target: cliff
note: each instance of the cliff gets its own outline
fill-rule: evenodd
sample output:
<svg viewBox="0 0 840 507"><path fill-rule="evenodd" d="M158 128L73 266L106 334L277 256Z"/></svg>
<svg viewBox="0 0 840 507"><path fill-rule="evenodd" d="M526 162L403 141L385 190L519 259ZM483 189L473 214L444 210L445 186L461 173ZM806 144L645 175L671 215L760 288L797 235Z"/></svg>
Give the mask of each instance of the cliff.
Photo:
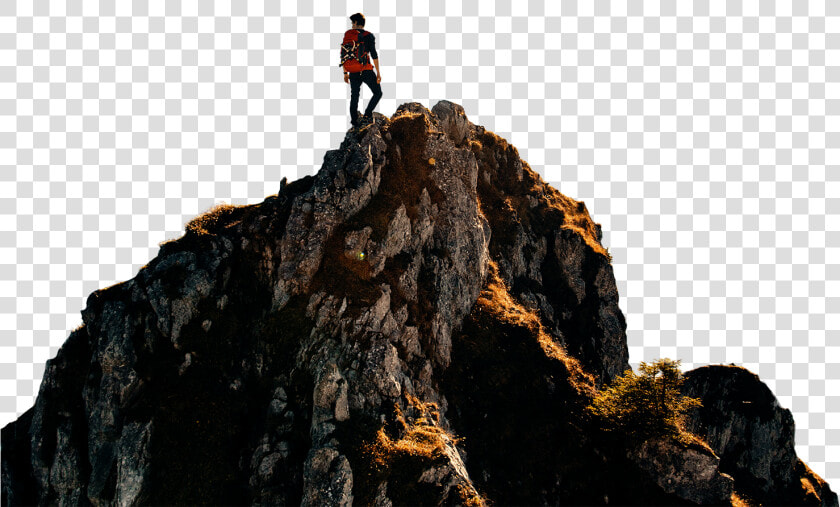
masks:
<svg viewBox="0 0 840 507"><path fill-rule="evenodd" d="M775 440L755 438L762 430L725 404L741 399L724 376L691 374L693 390L714 401L691 419L710 445L655 439L640 443L605 431L585 408L600 389L629 368L625 329L609 254L600 243L601 231L582 203L566 197L544 182L505 140L468 121L461 106L442 100L431 111L416 103L402 104L390 119L376 114L374 125L348 132L340 147L327 153L319 173L281 186L278 193L253 206L220 206L188 223L182 238L161 244L159 255L128 281L92 293L83 312L83 321L48 365L35 406L2 430L2 505L277 504L723 504L760 501L762 492L783 491L802 505L837 505L829 487L788 453L768 470L765 458L741 459L726 444L743 440L756 457L780 440L792 454L792 432L772 430ZM769 410L770 398L759 395L753 406Z"/></svg>

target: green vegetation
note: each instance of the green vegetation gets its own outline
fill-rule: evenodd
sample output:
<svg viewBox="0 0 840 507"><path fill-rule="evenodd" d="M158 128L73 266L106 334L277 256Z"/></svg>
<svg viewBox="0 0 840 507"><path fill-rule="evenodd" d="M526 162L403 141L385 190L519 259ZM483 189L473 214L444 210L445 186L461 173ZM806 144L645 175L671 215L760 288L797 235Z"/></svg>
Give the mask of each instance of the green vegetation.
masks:
<svg viewBox="0 0 840 507"><path fill-rule="evenodd" d="M701 406L700 400L681 395L680 388L683 378L679 368L680 360L657 359L652 365L641 361L638 375L629 369L611 384L597 394L588 408L590 412L602 420L606 430L623 433L632 439L641 441L660 436L670 436L687 443L697 439L685 431L683 425L685 415L690 409Z"/></svg>

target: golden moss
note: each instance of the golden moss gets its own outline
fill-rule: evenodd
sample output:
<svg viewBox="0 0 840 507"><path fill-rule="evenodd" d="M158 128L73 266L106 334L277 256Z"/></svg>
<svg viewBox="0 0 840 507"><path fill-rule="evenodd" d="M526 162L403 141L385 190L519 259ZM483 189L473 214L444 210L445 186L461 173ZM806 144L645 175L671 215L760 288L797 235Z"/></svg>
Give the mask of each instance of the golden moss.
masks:
<svg viewBox="0 0 840 507"><path fill-rule="evenodd" d="M404 473L407 468L407 459L416 465L421 463L420 469L425 468L439 460L446 459L444 449L449 439L453 444L457 441L435 425L426 420L421 418L408 425L404 436L396 440L389 437L384 428L379 430L374 441L363 448L363 455L367 455L374 471L380 474L389 475L396 473ZM462 481L457 484L455 493L460 503L469 506L482 506L486 505L485 501L474 487L468 483Z"/></svg>
<svg viewBox="0 0 840 507"><path fill-rule="evenodd" d="M570 373L570 378L579 392L594 395L594 377L583 369L578 360L571 356L546 333L539 317L532 311L527 309L512 298L507 287L498 274L497 264L491 260L488 264L488 280L476 303L481 309L502 322L512 325L527 328L537 339L540 346L547 357L563 362Z"/></svg>
<svg viewBox="0 0 840 507"><path fill-rule="evenodd" d="M800 478L801 488L804 496L810 500L819 500L819 496L816 491L813 484L809 479L810 478L802 477Z"/></svg>
<svg viewBox="0 0 840 507"><path fill-rule="evenodd" d="M418 421L416 424L409 426L404 437L394 440L387 435L384 429L380 429L377 433L375 442L369 448L369 454L378 467L390 467L393 462L400 457L425 458L430 460L436 457L436 454L441 452L445 443L442 437L442 431L438 428L423 421Z"/></svg>
<svg viewBox="0 0 840 507"><path fill-rule="evenodd" d="M456 485L458 499L461 505L468 507L481 507L487 505L486 501L482 497L475 488L466 483L462 482Z"/></svg>
<svg viewBox="0 0 840 507"><path fill-rule="evenodd" d="M753 504L749 502L743 497L737 493L733 491L730 498L731 503L732 507L752 507Z"/></svg>
<svg viewBox="0 0 840 507"><path fill-rule="evenodd" d="M540 175L531 169L527 162L521 160L516 148L491 131L484 130L469 145L475 154L481 170L489 174L494 183L483 183L483 177L479 179L479 192L486 194L483 204L488 207L482 210L494 226L494 234L501 232L504 239L506 230L497 231L498 226L509 222L513 216L526 227L546 233L561 228L569 229L578 234L593 251L611 260L608 251L600 244L598 226L591 218L584 203L565 196L543 180Z"/></svg>
<svg viewBox="0 0 840 507"><path fill-rule="evenodd" d="M818 475L804 462L800 459L797 464L797 468L800 475L800 482L802 499L809 503L819 502L823 490L827 487L827 483Z"/></svg>
<svg viewBox="0 0 840 507"><path fill-rule="evenodd" d="M407 406L405 414L395 403L394 410L394 425L382 426L371 440L362 443L360 451L362 461L358 477L373 485L387 479L389 487L389 495L395 503L399 504L408 501L422 503L419 499L434 501L441 491L433 492L434 487L428 484L424 487L418 480L421 475L435 465L448 462L446 447L455 445L459 440L439 427L440 414L438 406L433 403L425 403L410 395L406 395ZM453 494L464 505L485 505L484 500L471 484L462 481L449 494L451 499Z"/></svg>
<svg viewBox="0 0 840 507"><path fill-rule="evenodd" d="M432 460L440 456L447 439L455 441L454 437L447 436L437 425L439 418L438 407L433 403L424 403L411 395L407 395L407 399L410 409L420 414L409 423L399 406L395 405L395 420L402 436L396 439L390 437L383 427L377 431L374 441L363 445L364 451L375 465L377 469L384 470L390 467L395 461L405 457Z"/></svg>
<svg viewBox="0 0 840 507"><path fill-rule="evenodd" d="M242 205L235 205L224 203L218 203L202 214L194 218L186 224L185 228L188 233L191 232L198 235L202 235L211 234L217 231L219 227L225 225L226 219L230 217L234 211L243 207Z"/></svg>
<svg viewBox="0 0 840 507"><path fill-rule="evenodd" d="M539 196L538 201L547 208L558 210L563 213L565 222L562 228L573 230L581 236L584 240L595 252L609 257L608 253L597 238L596 226L582 201L576 201L562 194L552 186L542 180L540 176L529 168L527 164L523 164L523 170L531 173L534 183L530 192Z"/></svg>
<svg viewBox="0 0 840 507"><path fill-rule="evenodd" d="M817 474L803 461L800 458L798 465L802 467L803 472L808 479L815 482L822 488L827 486L827 483Z"/></svg>

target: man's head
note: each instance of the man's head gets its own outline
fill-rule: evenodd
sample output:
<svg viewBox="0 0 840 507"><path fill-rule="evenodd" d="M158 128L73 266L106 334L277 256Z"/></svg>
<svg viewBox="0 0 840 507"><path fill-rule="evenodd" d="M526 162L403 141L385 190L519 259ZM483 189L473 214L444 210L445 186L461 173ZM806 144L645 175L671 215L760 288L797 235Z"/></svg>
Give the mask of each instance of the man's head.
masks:
<svg viewBox="0 0 840 507"><path fill-rule="evenodd" d="M349 17L352 23L352 28L363 28L365 24L365 16L361 13L356 13Z"/></svg>

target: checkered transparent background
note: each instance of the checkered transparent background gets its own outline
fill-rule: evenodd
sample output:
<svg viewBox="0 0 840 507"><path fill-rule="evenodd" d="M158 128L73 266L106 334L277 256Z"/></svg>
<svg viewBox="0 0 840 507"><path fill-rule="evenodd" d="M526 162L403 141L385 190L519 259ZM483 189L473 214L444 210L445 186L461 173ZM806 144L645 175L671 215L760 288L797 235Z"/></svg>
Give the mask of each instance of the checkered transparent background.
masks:
<svg viewBox="0 0 840 507"><path fill-rule="evenodd" d="M708 363L736 363L755 371L794 414L798 454L816 471L840 489L840 201L840 1L802 2L606 2L495 2L247 1L115 2L6 0L0 6L0 424L8 423L32 405L47 361L81 321L80 312L90 291L129 279L157 253L159 242L182 235L184 223L217 202L254 203L277 191L282 176L292 180L318 171L326 150L337 147L349 125L349 90L337 66L338 44L353 12L363 11L377 39L384 96L376 110L389 116L404 102L416 101L430 107L443 98L462 104L471 120L510 140L532 167L565 194L586 201L594 219L603 225L627 319L631 363L663 357L681 358L685 370ZM371 94L363 87L362 108Z"/></svg>

